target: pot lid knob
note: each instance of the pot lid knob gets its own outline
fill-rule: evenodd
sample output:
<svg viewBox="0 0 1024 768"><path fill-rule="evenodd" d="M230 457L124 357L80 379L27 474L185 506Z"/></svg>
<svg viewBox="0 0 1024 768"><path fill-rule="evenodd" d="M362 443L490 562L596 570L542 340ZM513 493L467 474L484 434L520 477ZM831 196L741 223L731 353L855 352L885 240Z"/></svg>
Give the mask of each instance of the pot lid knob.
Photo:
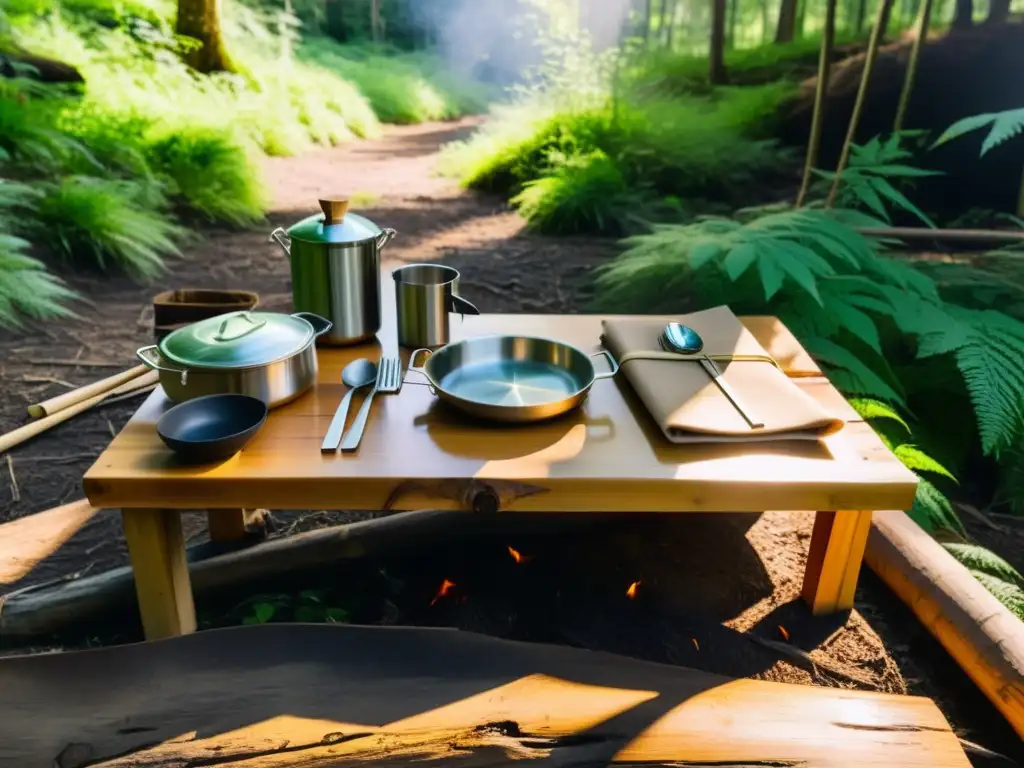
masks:
<svg viewBox="0 0 1024 768"><path fill-rule="evenodd" d="M325 216L324 224L337 224L342 221L350 205L349 197L339 196L327 198L320 199L319 203Z"/></svg>

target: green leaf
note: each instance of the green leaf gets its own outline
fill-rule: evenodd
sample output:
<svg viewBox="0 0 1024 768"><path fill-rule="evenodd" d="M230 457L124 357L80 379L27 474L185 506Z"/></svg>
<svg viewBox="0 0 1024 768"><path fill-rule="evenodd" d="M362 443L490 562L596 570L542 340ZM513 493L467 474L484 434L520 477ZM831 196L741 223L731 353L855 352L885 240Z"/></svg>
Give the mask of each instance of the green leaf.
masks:
<svg viewBox="0 0 1024 768"><path fill-rule="evenodd" d="M852 181L847 182L847 190L857 199L886 221L890 221L890 217L884 203L878 194L867 180L858 179L856 182Z"/></svg>
<svg viewBox="0 0 1024 768"><path fill-rule="evenodd" d="M927 177L944 175L939 171L917 168L909 166L897 164L885 164L878 169L878 174L887 177L904 177L908 178L917 177Z"/></svg>
<svg viewBox="0 0 1024 768"><path fill-rule="evenodd" d="M962 564L970 570L985 573L1002 581L1024 587L1024 576L1011 565L997 554L977 544L955 542L957 543L943 543L943 547L948 551Z"/></svg>
<svg viewBox="0 0 1024 768"><path fill-rule="evenodd" d="M724 249L720 242L708 240L703 240L690 247L688 255L688 260L691 268L695 270L699 269L710 261L718 257Z"/></svg>
<svg viewBox="0 0 1024 768"><path fill-rule="evenodd" d="M341 623L345 623L349 621L349 613L344 609L336 607L326 609L326 619L328 622Z"/></svg>
<svg viewBox="0 0 1024 768"><path fill-rule="evenodd" d="M753 244L746 242L738 245L730 250L725 257L723 261L723 267L731 280L735 281L744 274L754 261L757 255L757 250Z"/></svg>
<svg viewBox="0 0 1024 768"><path fill-rule="evenodd" d="M989 133L983 142L981 150L982 157L990 150L1019 134L1024 128L1024 108L999 113L996 115Z"/></svg>
<svg viewBox="0 0 1024 768"><path fill-rule="evenodd" d="M920 478L914 502L907 514L921 527L930 532L940 529L950 530L964 536L965 531L961 522L948 498L925 478Z"/></svg>
<svg viewBox="0 0 1024 768"><path fill-rule="evenodd" d="M295 621L305 623L320 623L324 621L325 617L325 611L323 607L312 605L303 605L296 608L294 615Z"/></svg>
<svg viewBox="0 0 1024 768"><path fill-rule="evenodd" d="M903 405L903 398L884 380L850 351L827 339L814 338L802 340L806 350L816 358L842 370L830 372L829 377L837 387L846 394L858 394L872 396ZM844 370L849 376L841 375Z"/></svg>
<svg viewBox="0 0 1024 768"><path fill-rule="evenodd" d="M911 213L916 216L930 228L935 228L935 223L907 198L885 179L877 177L870 177L870 183L880 195L887 198L902 209Z"/></svg>
<svg viewBox="0 0 1024 768"><path fill-rule="evenodd" d="M881 401L869 398L851 398L848 402L865 420L880 419L885 419L894 421L901 425L909 435L911 430L909 426L903 418L889 405Z"/></svg>
<svg viewBox="0 0 1024 768"><path fill-rule="evenodd" d="M932 145L930 149L934 149L940 145L990 124L994 122L996 118L996 114L982 114L964 118L956 122L944 131Z"/></svg>
<svg viewBox="0 0 1024 768"><path fill-rule="evenodd" d="M270 603L262 602L255 605L253 611L253 617L257 623L265 623L271 620L276 612L276 607Z"/></svg>
<svg viewBox="0 0 1024 768"><path fill-rule="evenodd" d="M862 341L881 355L882 347L877 327L871 317L859 309L838 299L830 303L826 302L826 309L832 312L838 322L850 333Z"/></svg>
<svg viewBox="0 0 1024 768"><path fill-rule="evenodd" d="M894 454L910 469L917 471L925 471L943 475L956 483L956 479L949 470L933 458L926 454L918 448L910 444L903 444L896 447Z"/></svg>
<svg viewBox="0 0 1024 768"><path fill-rule="evenodd" d="M1005 582L984 572L971 570L972 575L1012 613L1024 622L1024 588L1015 584Z"/></svg>

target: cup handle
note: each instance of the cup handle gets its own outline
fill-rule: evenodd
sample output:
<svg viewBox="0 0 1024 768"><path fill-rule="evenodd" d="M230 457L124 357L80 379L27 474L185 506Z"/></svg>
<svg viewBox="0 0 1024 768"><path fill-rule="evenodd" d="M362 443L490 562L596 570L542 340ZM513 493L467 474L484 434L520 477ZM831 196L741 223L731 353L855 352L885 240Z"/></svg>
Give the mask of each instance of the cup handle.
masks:
<svg viewBox="0 0 1024 768"><path fill-rule="evenodd" d="M595 381L614 377L619 369L619 364L611 354L611 353L603 349L589 356L593 358L600 356L605 357L610 367L610 371L603 373L596 373L594 377Z"/></svg>
<svg viewBox="0 0 1024 768"><path fill-rule="evenodd" d="M462 315L468 314L473 315L480 315L480 311L469 301L455 294L449 295L449 303L448 312L456 312Z"/></svg>
<svg viewBox="0 0 1024 768"><path fill-rule="evenodd" d="M436 393L436 387L435 383L425 368L425 364L422 366L416 366L415 362L420 353L425 353L425 359L433 353L433 350L426 348L418 348L411 353L409 359L407 367L407 375L410 373L417 373L424 377L432 393ZM420 383L418 382L409 382L412 383Z"/></svg>

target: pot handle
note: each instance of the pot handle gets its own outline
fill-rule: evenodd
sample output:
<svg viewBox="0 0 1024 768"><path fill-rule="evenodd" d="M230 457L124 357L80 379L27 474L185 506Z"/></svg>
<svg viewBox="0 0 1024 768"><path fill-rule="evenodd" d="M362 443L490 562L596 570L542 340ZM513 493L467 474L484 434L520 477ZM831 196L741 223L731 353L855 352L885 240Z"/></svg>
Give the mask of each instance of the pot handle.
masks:
<svg viewBox="0 0 1024 768"><path fill-rule="evenodd" d="M376 237L375 242L378 251L383 249L395 236L397 233L395 229L391 228L383 228L380 234Z"/></svg>
<svg viewBox="0 0 1024 768"><path fill-rule="evenodd" d="M251 315L247 312L242 312L235 315L230 315L224 319L219 328L217 333L213 336L214 340L221 342L233 341L243 337L253 332L266 325L266 320L261 320L257 321L252 319ZM238 332L229 335L227 331L232 322L236 320L245 320L248 324L248 327Z"/></svg>
<svg viewBox="0 0 1024 768"><path fill-rule="evenodd" d="M595 381L614 377L619 369L619 365L611 353L603 349L589 356L593 358L600 356L605 357L608 362L610 367L610 371L603 373L596 373L594 377Z"/></svg>
<svg viewBox="0 0 1024 768"><path fill-rule="evenodd" d="M284 252L286 256L290 257L291 240L286 231L283 228L279 227L273 230L269 236L269 242L273 242L278 244Z"/></svg>
<svg viewBox="0 0 1024 768"><path fill-rule="evenodd" d="M145 347L139 348L136 352L136 357L145 365L151 369L160 372L178 374L180 375L181 385L185 386L187 382L188 373L187 369L180 369L164 367L161 363L157 345L150 345Z"/></svg>
<svg viewBox="0 0 1024 768"><path fill-rule="evenodd" d="M427 358L432 354L433 350L426 348L420 348L413 351L410 355L406 373L417 373L421 375L425 378L432 393L436 393L436 385L429 373L425 370L425 365L421 366L415 366L416 357L421 353L426 353ZM415 384L420 382L411 382Z"/></svg>
<svg viewBox="0 0 1024 768"><path fill-rule="evenodd" d="M469 314L472 315L480 315L480 311L470 302L462 297L452 293L449 297L449 303L448 312L457 312L461 315Z"/></svg>
<svg viewBox="0 0 1024 768"><path fill-rule="evenodd" d="M292 313L292 317L300 318L308 322L314 328L314 337L317 338L331 330L333 322L313 313L305 312Z"/></svg>

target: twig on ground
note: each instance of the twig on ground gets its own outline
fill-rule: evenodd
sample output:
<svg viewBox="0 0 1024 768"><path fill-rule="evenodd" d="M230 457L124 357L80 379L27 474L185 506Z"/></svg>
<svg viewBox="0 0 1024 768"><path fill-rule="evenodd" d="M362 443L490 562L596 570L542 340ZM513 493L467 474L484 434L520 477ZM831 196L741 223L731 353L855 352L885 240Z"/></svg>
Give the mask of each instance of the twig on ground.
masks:
<svg viewBox="0 0 1024 768"><path fill-rule="evenodd" d="M112 437L116 437L117 432L114 426L108 417L106 420L108 427L110 433Z"/></svg>
<svg viewBox="0 0 1024 768"><path fill-rule="evenodd" d="M56 463L60 464L67 463L71 463L83 460L93 460L97 458L98 453L78 453L65 456L56 456L52 455L36 456L19 457L19 462Z"/></svg>
<svg viewBox="0 0 1024 768"><path fill-rule="evenodd" d="M21 500L19 487L15 473L12 456L9 453L6 457L8 472L11 480L12 490L12 498L13 502L18 502Z"/></svg>
<svg viewBox="0 0 1024 768"><path fill-rule="evenodd" d="M873 688L875 684L869 679L851 674L828 663L813 658L809 653L798 647L790 644L763 638L748 632L742 635L751 641L768 648L786 657L800 667L814 674L824 672L831 676L844 681L869 688Z"/></svg>
<svg viewBox="0 0 1024 768"><path fill-rule="evenodd" d="M20 376L20 380L26 383L42 383L57 384L70 389L75 389L78 385L53 377L27 375Z"/></svg>
<svg viewBox="0 0 1024 768"><path fill-rule="evenodd" d="M141 308L136 324L137 328L142 329L149 325L149 320L146 314L152 309L152 305L144 305Z"/></svg>
<svg viewBox="0 0 1024 768"><path fill-rule="evenodd" d="M1006 530L1004 526L999 525L991 520L989 516L972 505L966 503L958 502L954 505L970 517L991 529L1002 532Z"/></svg>
<svg viewBox="0 0 1024 768"><path fill-rule="evenodd" d="M93 360L71 359L55 359L43 358L27 361L30 365L49 366L57 366L101 368L125 368L124 363L116 362Z"/></svg>

